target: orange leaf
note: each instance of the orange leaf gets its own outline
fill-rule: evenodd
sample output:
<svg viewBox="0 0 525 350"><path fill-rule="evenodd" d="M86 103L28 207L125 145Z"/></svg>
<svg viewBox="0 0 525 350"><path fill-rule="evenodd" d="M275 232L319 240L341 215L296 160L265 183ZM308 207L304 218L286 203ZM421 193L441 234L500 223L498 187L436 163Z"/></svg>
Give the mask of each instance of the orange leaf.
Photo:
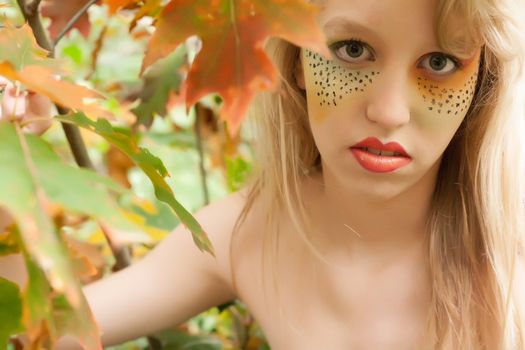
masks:
<svg viewBox="0 0 525 350"><path fill-rule="evenodd" d="M34 64L52 66L57 64L57 60L52 60L48 58L49 52L39 46L33 34L31 27L26 23L19 27L16 26L8 20L0 28L0 61L7 61L13 65L17 70L27 65L32 65Z"/></svg>
<svg viewBox="0 0 525 350"><path fill-rule="evenodd" d="M111 113L99 106L98 101L102 96L97 92L82 86L58 79L52 69L46 67L33 65L27 66L18 72L7 62L0 62L0 75L14 81L18 81L30 90L46 96L59 105L78 111L82 111L87 115L93 118L112 118ZM123 110L119 116L124 120L131 122L135 119L131 112ZM87 103L84 99L92 99L91 103Z"/></svg>
<svg viewBox="0 0 525 350"><path fill-rule="evenodd" d="M50 33L51 38L55 39L58 34L65 26L68 22L89 0L70 0L66 1L56 0L47 0L42 3L41 10L42 16L47 17L52 21L48 29ZM77 28L82 35L86 37L88 36L90 29L90 24L88 15L86 11L75 24L73 28Z"/></svg>
<svg viewBox="0 0 525 350"><path fill-rule="evenodd" d="M115 13L122 8L123 8L129 5L135 1L136 0L106 0L102 1L108 6L110 15Z"/></svg>
<svg viewBox="0 0 525 350"><path fill-rule="evenodd" d="M267 37L275 36L283 38L299 46L311 48L328 57L329 53L325 43L325 39L315 20L318 9L302 0L177 0L169 3L164 9L159 18L156 31L150 42L144 62L144 67L167 55L192 35L198 35L203 43L203 47L192 66L187 81L187 106L191 106L205 95L215 92L222 96L224 103L221 113L221 118L228 121L231 131L235 133L255 93L259 90L268 90L277 87L277 73L262 48Z"/></svg>

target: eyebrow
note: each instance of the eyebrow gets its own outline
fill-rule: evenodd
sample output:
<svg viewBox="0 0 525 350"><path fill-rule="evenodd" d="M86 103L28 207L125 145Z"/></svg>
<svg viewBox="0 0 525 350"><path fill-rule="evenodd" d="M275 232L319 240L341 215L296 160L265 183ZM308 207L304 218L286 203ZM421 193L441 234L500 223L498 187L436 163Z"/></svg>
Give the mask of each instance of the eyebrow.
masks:
<svg viewBox="0 0 525 350"><path fill-rule="evenodd" d="M378 40L382 42L380 35L369 27L362 23L355 21L343 16L337 16L332 18L323 25L323 30L325 33L330 32L338 33L357 32L369 34Z"/></svg>
<svg viewBox="0 0 525 350"><path fill-rule="evenodd" d="M373 34L377 34L370 29L370 28L363 24L345 17L341 16L336 16L331 19L324 24L323 29L326 30L339 30L337 31L344 30L344 31L351 30L357 30L367 32L372 32Z"/></svg>
<svg viewBox="0 0 525 350"><path fill-rule="evenodd" d="M377 32L372 29L372 26L368 26L365 24L350 18L343 16L335 16L329 20L324 24L322 28L325 33L341 34L352 33L363 33L373 37L378 43L384 44L382 37ZM476 55L469 57L457 57L463 61L470 61L474 59ZM443 50L436 45L436 49L439 51L443 51ZM457 56L459 55L453 53L449 53Z"/></svg>

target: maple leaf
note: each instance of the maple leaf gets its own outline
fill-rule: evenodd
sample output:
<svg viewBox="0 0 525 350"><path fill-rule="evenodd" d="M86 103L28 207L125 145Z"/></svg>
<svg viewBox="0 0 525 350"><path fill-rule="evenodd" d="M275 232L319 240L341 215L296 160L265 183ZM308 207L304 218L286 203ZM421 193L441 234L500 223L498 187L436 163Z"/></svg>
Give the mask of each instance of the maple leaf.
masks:
<svg viewBox="0 0 525 350"><path fill-rule="evenodd" d="M22 302L20 293L16 284L0 277L0 310L3 310L0 314L0 348L7 349L7 341L10 335L11 335L22 330Z"/></svg>
<svg viewBox="0 0 525 350"><path fill-rule="evenodd" d="M31 28L26 24L18 28L8 25L0 30L0 75L13 81L18 81L31 91L44 95L59 105L75 110L82 111L92 118L112 118L112 113L100 106L100 101L104 98L99 93L82 86L60 79L59 76L65 71L62 67L63 62L55 59L48 58L48 52L37 45ZM118 108L119 118L128 122L132 122L136 119L133 114L124 108ZM86 103L90 101L98 103Z"/></svg>
<svg viewBox="0 0 525 350"><path fill-rule="evenodd" d="M97 92L73 83L59 79L52 69L35 65L27 66L20 71L16 72L8 62L0 62L0 75L14 81L18 81L31 91L42 94L59 105L75 110L84 112L89 116L93 118L113 118L112 114L106 109L101 107L99 103L103 96ZM122 108L119 112L119 117L124 120L131 122L135 120L135 116L130 112Z"/></svg>
<svg viewBox="0 0 525 350"><path fill-rule="evenodd" d="M20 27L16 27L8 22L0 30L0 61L7 61L17 70L21 69L26 66L36 64L40 65L53 66L57 64L56 61L48 58L49 52L38 45L32 31L31 27L26 23Z"/></svg>
<svg viewBox="0 0 525 350"><path fill-rule="evenodd" d="M191 68L186 82L187 86L186 105L190 106L207 94L215 92L222 96L224 103L221 113L221 118L229 123L230 129L234 134L257 90L267 90L277 87L277 73L263 49L265 40L272 36L280 37L297 45L315 50L328 57L329 53L325 43L325 39L315 20L319 9L301 0L177 0L169 3L163 10L159 17L156 30L149 44L143 67L149 66L158 59L167 55L190 36L197 35L201 38L203 46Z"/></svg>
<svg viewBox="0 0 525 350"><path fill-rule="evenodd" d="M139 9L135 15L133 20L130 25L130 30L134 28L139 20L144 17L148 16L156 18L160 13L162 6L162 0L144 0L144 3Z"/></svg>
<svg viewBox="0 0 525 350"><path fill-rule="evenodd" d="M182 46L167 57L157 62L143 75L144 84L142 90L138 96L141 101L139 105L132 110L138 118L139 123L147 126L151 126L155 115L165 116L167 112L167 107L171 92L179 90L181 84L182 78L180 71L182 67L186 64L187 58L186 51Z"/></svg>
<svg viewBox="0 0 525 350"><path fill-rule="evenodd" d="M177 201L172 190L164 178L169 175L167 170L161 160L150 153L147 149L139 147L134 137L126 130L115 128L105 119L100 119L95 122L87 118L81 113L65 116L58 116L57 119L66 122L71 122L80 127L96 133L118 148L134 161L139 168L148 176L154 188L157 199L169 205L183 224L191 231L194 242L201 251L207 251L214 256L214 249L205 231L192 215Z"/></svg>
<svg viewBox="0 0 525 350"><path fill-rule="evenodd" d="M14 124L1 122L0 130L0 205L8 209L16 224L16 234L20 249L24 253L29 275L28 284L24 292L24 313L23 322L32 345L43 341L50 349L57 338L65 334L70 334L77 338L87 349L99 349L97 328L75 277L69 254L49 215L56 208L64 208L76 213L95 217L100 222L126 231L128 235L133 234L144 242L151 242L150 238L142 232L142 225L122 215L122 210L114 198L116 194L128 194L129 192L109 179L87 170L65 164L46 142L37 136L23 134ZM10 249L8 240L1 240L0 248Z"/></svg>
<svg viewBox="0 0 525 350"><path fill-rule="evenodd" d="M136 2L136 0L103 0L103 1L108 7L110 15L115 13L119 10L130 5L131 4Z"/></svg>
<svg viewBox="0 0 525 350"><path fill-rule="evenodd" d="M49 18L51 22L48 28L51 38L55 39L59 33L74 15L81 10L84 5L89 1L87 0L70 0L66 1L56 0L45 0L41 6L41 12L42 16ZM88 13L86 12L78 20L73 27L79 30L80 33L85 37L87 37L90 31L90 25Z"/></svg>

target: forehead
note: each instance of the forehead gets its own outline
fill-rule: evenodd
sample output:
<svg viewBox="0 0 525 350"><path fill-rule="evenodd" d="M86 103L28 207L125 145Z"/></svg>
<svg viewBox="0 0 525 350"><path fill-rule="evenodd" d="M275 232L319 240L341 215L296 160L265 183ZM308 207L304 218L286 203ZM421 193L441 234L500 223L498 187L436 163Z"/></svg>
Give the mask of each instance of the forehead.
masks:
<svg viewBox="0 0 525 350"><path fill-rule="evenodd" d="M434 22L437 0L319 0L314 2L322 8L318 18L320 25L329 39L350 34L357 35L361 34L371 36L384 43L398 43L409 42L411 46L437 47Z"/></svg>

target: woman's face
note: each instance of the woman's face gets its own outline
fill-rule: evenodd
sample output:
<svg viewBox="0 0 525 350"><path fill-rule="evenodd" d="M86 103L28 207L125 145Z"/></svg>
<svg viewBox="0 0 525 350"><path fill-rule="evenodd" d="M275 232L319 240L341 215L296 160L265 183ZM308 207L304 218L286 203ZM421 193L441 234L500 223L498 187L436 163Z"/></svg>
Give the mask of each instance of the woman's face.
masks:
<svg viewBox="0 0 525 350"><path fill-rule="evenodd" d="M436 4L433 0L325 0L319 19L332 53L331 59L327 59L314 52L302 49L301 57L304 75L298 74L298 83L306 90L308 111L312 132L323 162L323 176L333 179L338 184L375 193L380 198L392 197L415 184L424 177L437 174L442 154L465 117L474 95L480 58L480 50L467 57L457 57L452 53L444 52L438 47L433 23ZM375 137L385 144L396 141L410 157L369 154L370 150L351 149L355 144L370 137Z"/></svg>

